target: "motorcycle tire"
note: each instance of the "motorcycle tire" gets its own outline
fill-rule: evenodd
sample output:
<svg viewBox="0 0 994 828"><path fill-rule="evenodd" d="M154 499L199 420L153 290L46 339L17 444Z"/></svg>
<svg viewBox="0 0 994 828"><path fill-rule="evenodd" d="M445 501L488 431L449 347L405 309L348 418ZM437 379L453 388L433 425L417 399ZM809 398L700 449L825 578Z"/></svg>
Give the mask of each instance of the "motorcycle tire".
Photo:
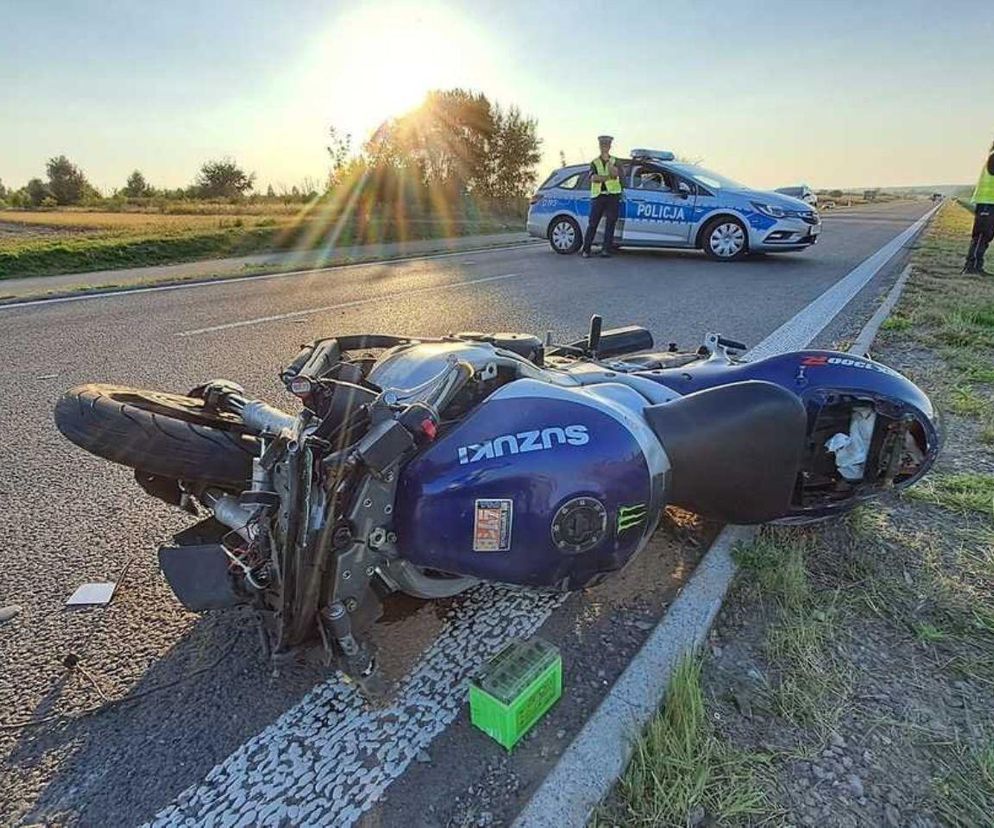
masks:
<svg viewBox="0 0 994 828"><path fill-rule="evenodd" d="M247 431L237 415L207 410L202 399L111 385L87 384L70 389L58 401L54 413L56 427L70 441L99 457L154 475L183 481L242 487L251 475L251 464L259 443Z"/></svg>

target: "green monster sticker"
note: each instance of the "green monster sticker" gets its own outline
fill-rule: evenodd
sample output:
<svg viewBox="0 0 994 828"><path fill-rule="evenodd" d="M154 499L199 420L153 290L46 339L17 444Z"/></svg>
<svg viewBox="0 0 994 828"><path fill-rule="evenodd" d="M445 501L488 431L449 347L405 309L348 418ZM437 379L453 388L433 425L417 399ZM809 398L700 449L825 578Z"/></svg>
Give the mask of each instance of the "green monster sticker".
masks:
<svg viewBox="0 0 994 828"><path fill-rule="evenodd" d="M636 505L620 507L618 511L617 529L618 535L626 530L637 526L643 523L647 516L647 509L646 504L638 504Z"/></svg>

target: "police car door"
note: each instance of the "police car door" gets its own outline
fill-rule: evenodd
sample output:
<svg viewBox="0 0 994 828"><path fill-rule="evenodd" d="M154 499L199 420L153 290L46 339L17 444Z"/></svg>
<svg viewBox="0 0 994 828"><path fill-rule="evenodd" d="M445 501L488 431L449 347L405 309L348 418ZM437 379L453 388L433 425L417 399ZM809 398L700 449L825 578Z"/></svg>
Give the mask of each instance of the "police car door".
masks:
<svg viewBox="0 0 994 828"><path fill-rule="evenodd" d="M676 177L670 172L657 165L633 163L625 191L625 220L623 240L634 244L683 246L689 243L693 205L693 200L678 189Z"/></svg>

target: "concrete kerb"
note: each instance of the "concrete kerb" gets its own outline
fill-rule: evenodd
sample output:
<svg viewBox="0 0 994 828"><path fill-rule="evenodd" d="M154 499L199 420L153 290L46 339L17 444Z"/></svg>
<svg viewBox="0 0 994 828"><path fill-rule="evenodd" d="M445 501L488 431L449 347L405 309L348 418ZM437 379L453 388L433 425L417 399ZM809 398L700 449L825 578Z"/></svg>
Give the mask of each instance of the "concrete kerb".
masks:
<svg viewBox="0 0 994 828"><path fill-rule="evenodd" d="M748 542L758 533L758 527L726 526L706 553L681 593L592 715L512 823L515 828L579 828L586 826L595 807L608 795L629 762L637 739L658 709L664 697L671 674L681 658L702 645L737 573L731 552L737 544ZM860 357L868 352L876 333L897 302L911 272L909 264L848 351ZM900 247L912 242L934 214L934 208L919 222ZM893 256L889 256L876 267L878 272ZM832 315L832 319L846 306L848 300Z"/></svg>

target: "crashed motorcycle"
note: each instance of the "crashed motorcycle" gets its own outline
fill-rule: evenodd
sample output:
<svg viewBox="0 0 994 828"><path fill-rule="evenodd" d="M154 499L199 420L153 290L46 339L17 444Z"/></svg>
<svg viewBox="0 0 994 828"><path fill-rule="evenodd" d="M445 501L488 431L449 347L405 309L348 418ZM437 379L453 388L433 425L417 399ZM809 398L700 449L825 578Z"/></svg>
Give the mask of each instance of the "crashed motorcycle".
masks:
<svg viewBox="0 0 994 828"><path fill-rule="evenodd" d="M636 325L607 331L595 316L585 338L565 345L525 334L460 333L438 339L356 334L308 343L279 376L301 407L293 415L252 397L232 381L211 381L183 396L93 383L69 390L55 406L56 425L69 440L100 457L131 467L145 492L203 518L157 551L161 570L182 605L196 612L248 604L258 610L264 642L274 655L319 644L344 672L360 681L373 675L376 661L366 634L386 595L397 591L428 600L454 596L481 581L563 590L582 588L621 568L647 544L666 506L677 506L718 521L741 524L807 521L841 513L871 497L915 483L933 464L940 444L935 411L927 396L909 380L879 362L813 349L748 362L744 344L710 333L697 351L656 350L650 332Z"/></svg>

